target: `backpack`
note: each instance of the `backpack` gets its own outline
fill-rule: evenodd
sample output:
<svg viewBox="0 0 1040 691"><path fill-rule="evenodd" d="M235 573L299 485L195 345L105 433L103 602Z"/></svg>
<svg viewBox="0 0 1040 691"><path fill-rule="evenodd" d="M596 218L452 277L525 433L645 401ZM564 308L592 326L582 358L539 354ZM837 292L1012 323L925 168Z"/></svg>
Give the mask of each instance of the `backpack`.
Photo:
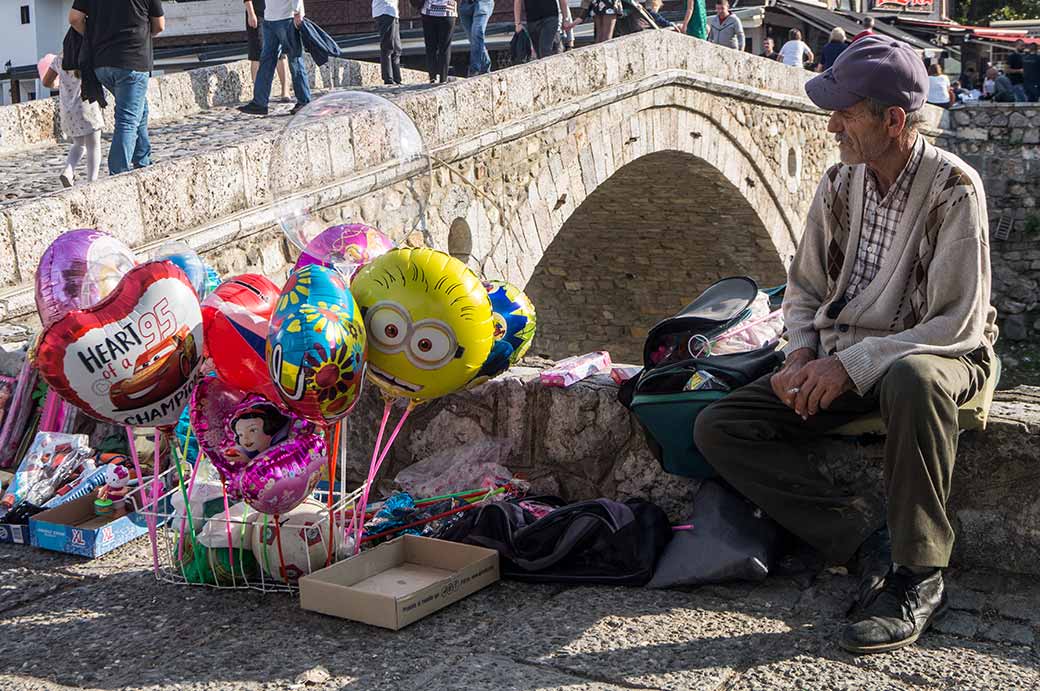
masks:
<svg viewBox="0 0 1040 691"><path fill-rule="evenodd" d="M539 497L492 503L467 514L438 537L494 549L500 553L502 575L523 581L644 586L652 577L657 559L671 538L671 531L667 516L659 507L639 498L620 502L604 499L589 500L567 505L557 497ZM541 519L522 506L526 502L538 502L557 507Z"/></svg>
<svg viewBox="0 0 1040 691"><path fill-rule="evenodd" d="M531 61L535 56L533 43L525 27L518 32L516 32L511 40L510 45L511 64L515 65L525 63Z"/></svg>
<svg viewBox="0 0 1040 691"><path fill-rule="evenodd" d="M702 346L731 329L749 316L750 306L759 293L757 284L749 277L733 277L718 281L675 315L661 321L650 329L644 347L644 369L620 387L617 399L636 416L644 433L649 448L666 472L685 477L703 479L715 477L714 470L696 447L693 438L694 422L701 411L733 390L746 385L777 368L783 361L783 356L772 344L747 352L701 357ZM779 296L782 289L767 291ZM695 382L704 382L698 387L691 386Z"/></svg>

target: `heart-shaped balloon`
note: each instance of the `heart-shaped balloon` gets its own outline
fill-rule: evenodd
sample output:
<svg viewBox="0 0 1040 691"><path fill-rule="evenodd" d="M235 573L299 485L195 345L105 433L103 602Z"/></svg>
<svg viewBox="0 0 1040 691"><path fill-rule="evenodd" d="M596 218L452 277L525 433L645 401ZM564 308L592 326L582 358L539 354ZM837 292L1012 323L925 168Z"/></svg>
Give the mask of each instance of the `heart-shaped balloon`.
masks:
<svg viewBox="0 0 1040 691"><path fill-rule="evenodd" d="M265 350L270 321L279 297L279 287L266 277L256 274L244 274L230 279L215 289L202 303L206 350L220 379L236 388L261 394L270 401L279 401L278 394L271 380L265 358Z"/></svg>
<svg viewBox="0 0 1040 691"><path fill-rule="evenodd" d="M286 513L311 496L327 459L325 442L320 435L311 434L297 436L273 447L238 474L229 486L236 494L241 496L251 507L263 513L276 515Z"/></svg>
<svg viewBox="0 0 1040 691"><path fill-rule="evenodd" d="M216 378L209 377L200 382L193 393L189 410L192 425L198 437L200 446L224 480L229 496L234 499L244 499L253 508L263 513L285 513L310 496L326 458L324 440L315 433L314 425L281 409L262 397L230 386Z"/></svg>
<svg viewBox="0 0 1040 691"><path fill-rule="evenodd" d="M132 268L105 299L92 307L68 313L44 331L37 352L37 365L42 376L61 397L93 417L129 426L170 426L176 423L200 374L203 329L201 310L195 290L183 272L170 262L153 262Z"/></svg>

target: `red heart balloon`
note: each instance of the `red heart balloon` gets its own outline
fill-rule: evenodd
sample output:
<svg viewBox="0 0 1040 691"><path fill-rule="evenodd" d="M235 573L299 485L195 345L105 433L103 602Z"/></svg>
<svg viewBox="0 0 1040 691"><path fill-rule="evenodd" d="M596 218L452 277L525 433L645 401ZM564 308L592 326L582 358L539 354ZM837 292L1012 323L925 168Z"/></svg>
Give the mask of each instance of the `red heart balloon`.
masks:
<svg viewBox="0 0 1040 691"><path fill-rule="evenodd" d="M61 397L93 417L131 426L164 426L176 423L200 374L203 324L200 305L195 291L184 272L171 262L151 262L131 269L104 301L88 309L72 311L44 331L37 352L37 365L42 376Z"/></svg>
<svg viewBox="0 0 1040 691"><path fill-rule="evenodd" d="M212 359L217 375L223 382L244 391L257 393L274 402L280 402L280 398L271 380L265 357L265 351L270 319L280 295L280 288L266 277L256 274L245 274L230 279L219 286L203 301L202 311L207 355Z"/></svg>

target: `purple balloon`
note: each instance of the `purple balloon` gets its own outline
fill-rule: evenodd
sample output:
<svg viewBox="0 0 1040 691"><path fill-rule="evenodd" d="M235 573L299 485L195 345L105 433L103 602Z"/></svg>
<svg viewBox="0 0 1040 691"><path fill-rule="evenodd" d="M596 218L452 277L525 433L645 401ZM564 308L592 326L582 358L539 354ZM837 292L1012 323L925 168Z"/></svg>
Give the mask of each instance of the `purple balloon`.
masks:
<svg viewBox="0 0 1040 691"><path fill-rule="evenodd" d="M311 496L326 460L326 449L324 440L317 434L305 434L271 448L236 476L234 488L251 507L262 513L277 515L286 513Z"/></svg>
<svg viewBox="0 0 1040 691"><path fill-rule="evenodd" d="M92 307L112 291L125 274L136 265L136 260L131 250L119 240L105 233L91 229L79 229L65 232L52 242L42 256L37 269L35 283L35 300L44 329L59 320L71 311Z"/></svg>
<svg viewBox="0 0 1040 691"><path fill-rule="evenodd" d="M304 266L314 264L338 270L349 280L367 263L395 247L393 241L379 230L363 224L345 224L330 227L313 238L307 245L294 266L294 271Z"/></svg>
<svg viewBox="0 0 1040 691"><path fill-rule="evenodd" d="M280 514L289 511L310 496L326 459L324 438L315 433L314 425L274 404L261 396L232 387L216 377L206 377L197 386L190 401L189 416L202 450L217 470L226 485L229 497L243 500L261 513Z"/></svg>

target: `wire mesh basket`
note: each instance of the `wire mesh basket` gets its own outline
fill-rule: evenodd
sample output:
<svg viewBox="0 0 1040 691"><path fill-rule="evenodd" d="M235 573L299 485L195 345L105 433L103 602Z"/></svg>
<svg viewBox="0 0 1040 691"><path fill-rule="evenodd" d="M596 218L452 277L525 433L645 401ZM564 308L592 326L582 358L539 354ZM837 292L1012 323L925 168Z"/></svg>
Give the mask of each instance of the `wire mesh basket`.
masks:
<svg viewBox="0 0 1040 691"><path fill-rule="evenodd" d="M154 498L139 489L127 496L133 507L154 529L157 580L169 583L227 589L250 589L265 592L296 592L298 578L351 555L353 543L348 527L364 487L343 493L337 485L330 490L325 482L297 508L277 517L257 512L242 502L229 500L225 494L218 514L201 518L183 509L192 502L176 502L177 495L186 496L185 489L171 469L161 476L159 495Z"/></svg>

